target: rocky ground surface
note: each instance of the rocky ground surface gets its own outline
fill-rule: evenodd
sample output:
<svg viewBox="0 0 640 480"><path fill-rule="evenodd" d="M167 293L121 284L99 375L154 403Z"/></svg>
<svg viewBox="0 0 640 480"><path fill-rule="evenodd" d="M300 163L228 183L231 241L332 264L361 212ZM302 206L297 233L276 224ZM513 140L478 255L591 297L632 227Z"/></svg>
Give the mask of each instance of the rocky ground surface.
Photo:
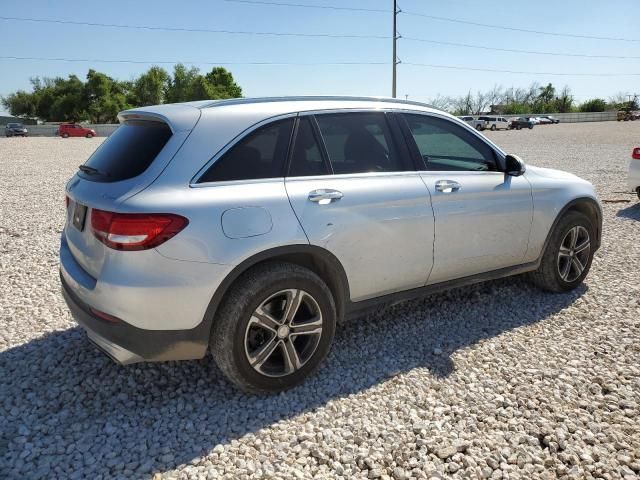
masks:
<svg viewBox="0 0 640 480"><path fill-rule="evenodd" d="M98 139L21 138L0 139L0 478L393 478L632 479L640 475L640 203L623 191L632 146L640 145L640 124L611 122L537 127L530 131L489 132L490 139L533 164L567 170L594 182L602 198L620 203L604 203L604 238L584 287L559 296L540 292L517 277L461 289L394 307L338 328L333 350L318 374L296 389L274 396L247 396L230 387L210 361L117 366L97 351L74 324L59 292L57 250L63 223L65 181L102 140Z"/></svg>

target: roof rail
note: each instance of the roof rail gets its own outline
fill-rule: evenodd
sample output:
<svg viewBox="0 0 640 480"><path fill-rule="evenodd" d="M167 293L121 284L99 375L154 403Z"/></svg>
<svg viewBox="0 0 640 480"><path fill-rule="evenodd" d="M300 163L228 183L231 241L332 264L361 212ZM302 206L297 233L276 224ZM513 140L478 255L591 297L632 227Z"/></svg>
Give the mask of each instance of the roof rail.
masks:
<svg viewBox="0 0 640 480"><path fill-rule="evenodd" d="M232 105L260 103L283 102L322 101L363 101L387 103L393 103L411 105L432 108L437 108L433 106L422 102L384 97L350 96L286 96L282 97L267 97L245 98L240 98L221 100L212 100L211 103L203 105L201 108L207 108Z"/></svg>

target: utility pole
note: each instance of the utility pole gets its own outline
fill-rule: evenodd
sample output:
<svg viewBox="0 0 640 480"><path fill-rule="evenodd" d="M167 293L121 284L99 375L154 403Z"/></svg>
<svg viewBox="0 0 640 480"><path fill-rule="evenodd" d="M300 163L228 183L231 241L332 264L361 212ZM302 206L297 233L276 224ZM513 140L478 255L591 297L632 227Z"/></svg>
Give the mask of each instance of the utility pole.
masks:
<svg viewBox="0 0 640 480"><path fill-rule="evenodd" d="M392 75L392 98L396 98L396 94L397 74L396 72L397 62L396 44L397 40L397 16L398 12L397 5L397 0L394 0L393 3L393 44Z"/></svg>

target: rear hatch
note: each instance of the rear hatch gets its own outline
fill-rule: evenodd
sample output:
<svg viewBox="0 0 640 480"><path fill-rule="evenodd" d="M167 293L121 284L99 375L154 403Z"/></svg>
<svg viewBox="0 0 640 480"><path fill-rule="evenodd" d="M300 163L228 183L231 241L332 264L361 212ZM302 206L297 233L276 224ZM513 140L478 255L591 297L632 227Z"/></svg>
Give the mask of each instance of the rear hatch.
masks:
<svg viewBox="0 0 640 480"><path fill-rule="evenodd" d="M90 276L97 279L108 256L119 253L100 242L93 234L91 226L91 216L94 209L112 212L127 212L125 201L151 184L166 167L178 151L199 119L200 110L191 105L167 105L123 112L120 116L121 125L89 158L67 184L66 193L68 198L67 215L64 238L73 257Z"/></svg>

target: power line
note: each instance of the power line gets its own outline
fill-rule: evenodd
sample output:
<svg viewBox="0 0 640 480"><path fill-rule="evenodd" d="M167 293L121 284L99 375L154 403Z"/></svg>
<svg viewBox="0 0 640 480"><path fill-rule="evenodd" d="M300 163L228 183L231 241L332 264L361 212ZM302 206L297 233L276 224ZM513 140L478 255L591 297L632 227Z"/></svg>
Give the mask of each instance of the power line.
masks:
<svg viewBox="0 0 640 480"><path fill-rule="evenodd" d="M251 31L227 30L196 28L176 27L141 25L100 23L94 22L85 22L66 20L35 18L0 16L0 20L47 23L83 26L101 27L161 31L193 32L200 33L232 34L274 36L311 37L344 38L381 39L389 39L389 36L379 35L332 34L327 34L321 33L317 34L311 33L287 32Z"/></svg>
<svg viewBox="0 0 640 480"><path fill-rule="evenodd" d="M357 11L383 13L388 13L389 9L378 9L354 7L333 6L327 5L316 5L282 2L276 2L257 0L223 0L232 3L239 3L259 5L285 6L292 7L311 8L332 10Z"/></svg>
<svg viewBox="0 0 640 480"><path fill-rule="evenodd" d="M460 47L471 48L495 51L500 51L517 53L541 55L592 58L628 59L640 59L640 56L601 55L581 54L577 53L551 52L531 50L512 49L469 44L433 40L413 37L401 36L402 39L412 41Z"/></svg>
<svg viewBox="0 0 640 480"><path fill-rule="evenodd" d="M78 62L103 63L157 64L176 64L180 63L194 65L247 66L364 66L369 65L373 66L388 65L388 62L273 62L221 62L199 61L174 61L164 60L156 61L121 59L97 59L53 57L0 56L0 60L22 60L45 61ZM615 77L620 76L640 76L640 73L589 73L521 71L479 68L450 65L444 65L408 62L402 62L401 65L469 71L538 75L571 76Z"/></svg>
<svg viewBox="0 0 640 480"><path fill-rule="evenodd" d="M430 19L448 22L477 26L488 28L498 29L543 35L577 38L603 40L633 42L640 42L640 39L635 39L615 37L594 36L588 35L552 32L537 30L525 29L513 27L475 22L445 17L436 16L403 10L402 13L413 16L417 16ZM241 1L239 0L232 0L235 1Z"/></svg>
<svg viewBox="0 0 640 480"><path fill-rule="evenodd" d="M259 31L210 29L179 27L123 24L102 23L25 17L16 17L0 16L0 20L60 24L69 25L113 28L134 29L156 31L185 32L250 35L261 36L292 37L327 38L362 39L380 39L387 40L393 37L382 35L331 34L321 33L281 32ZM640 56L606 55L596 55L575 53L553 52L503 48L452 42L439 41L415 37L398 36L404 40L458 47L480 49L492 51L500 51L527 54L591 58L632 59L640 59Z"/></svg>
<svg viewBox="0 0 640 480"><path fill-rule="evenodd" d="M523 71L478 68L470 67L464 67L448 65L427 64L421 63L402 62L403 65L434 68L475 71L498 73L523 74L536 75L565 76L581 76L606 77L629 76L640 76L640 73L584 73L562 72L545 72Z"/></svg>
<svg viewBox="0 0 640 480"><path fill-rule="evenodd" d="M401 13L412 16L417 16L441 21L457 23L482 27L543 35L600 40L635 42L640 42L640 39L636 39L617 37L594 36L590 35L552 32L539 30L527 29L462 20L453 18L430 15L412 11L401 10ZM294 3L277 1L255 0L224 0L227 2L260 5L281 6L335 10L358 11L381 13L389 13L388 9L378 9L351 7L347 7L331 5L317 5Z"/></svg>
<svg viewBox="0 0 640 480"><path fill-rule="evenodd" d="M349 66L353 65L357 66L370 65L388 65L388 62L221 62L199 61L183 61L185 60L175 61L164 60L156 61L138 60L120 59L95 59L77 58L55 57L34 57L12 56L0 56L0 60L23 60L46 61L77 62L104 63L119 63L142 64L181 64L195 65L199 64L208 65L227 65L232 66L236 65L240 66L244 65L255 66Z"/></svg>

